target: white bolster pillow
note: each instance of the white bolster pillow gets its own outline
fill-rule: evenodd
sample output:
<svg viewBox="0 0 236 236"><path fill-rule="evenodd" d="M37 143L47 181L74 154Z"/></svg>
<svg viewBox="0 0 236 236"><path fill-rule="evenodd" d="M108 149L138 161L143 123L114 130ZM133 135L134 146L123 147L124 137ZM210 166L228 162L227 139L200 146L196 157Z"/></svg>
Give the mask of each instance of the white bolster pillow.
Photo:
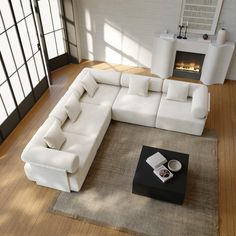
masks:
<svg viewBox="0 0 236 236"><path fill-rule="evenodd" d="M27 148L27 149L23 151L21 158L24 162L28 162L42 165L60 169L64 170L70 173L73 173L78 169L79 165L79 159L77 155L72 153L67 152L53 149L50 149L46 147L35 147L33 148Z"/></svg>
<svg viewBox="0 0 236 236"><path fill-rule="evenodd" d="M202 119L206 117L208 112L208 87L203 85L194 91L192 99L192 104L191 111L194 117L200 119Z"/></svg>

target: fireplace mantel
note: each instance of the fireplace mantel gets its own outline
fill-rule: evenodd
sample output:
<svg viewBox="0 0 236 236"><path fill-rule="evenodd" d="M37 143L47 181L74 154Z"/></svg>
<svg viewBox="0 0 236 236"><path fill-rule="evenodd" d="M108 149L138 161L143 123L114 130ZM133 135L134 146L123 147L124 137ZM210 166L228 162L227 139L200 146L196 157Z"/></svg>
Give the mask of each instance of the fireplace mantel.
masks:
<svg viewBox="0 0 236 236"><path fill-rule="evenodd" d="M203 63L202 72L200 80L205 84L223 84L225 79L226 75L233 53L235 45L233 42L228 42L224 44L220 45L210 41L206 41L199 39L191 38L186 40L182 39L166 38L158 36L154 41L154 48L152 57L152 61L151 72L157 75L162 78L167 78L173 76L173 70L176 53L176 51L180 51L198 53L204 54L206 55Z"/></svg>

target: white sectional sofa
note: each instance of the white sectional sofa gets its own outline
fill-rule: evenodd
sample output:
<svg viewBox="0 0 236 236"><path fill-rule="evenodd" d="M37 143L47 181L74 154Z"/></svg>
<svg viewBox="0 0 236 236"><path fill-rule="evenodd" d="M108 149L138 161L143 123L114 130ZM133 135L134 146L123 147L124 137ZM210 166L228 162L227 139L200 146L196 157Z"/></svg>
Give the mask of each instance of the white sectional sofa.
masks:
<svg viewBox="0 0 236 236"><path fill-rule="evenodd" d="M25 164L24 169L28 179L36 182L37 184L65 191L79 191L85 179L99 147L110 123L111 119L124 122L170 130L196 135L201 135L203 131L207 116L209 103L208 96L208 90L205 85L189 83L179 81L163 80L159 78L150 77L117 72L86 68L81 71L68 90L51 112L46 120L27 145L24 150L21 157ZM60 148L49 148L47 137L46 137L52 127L56 127L58 140L63 136ZM71 117L66 109L68 102L73 97L76 105L80 111L77 118L72 122ZM93 95L89 94L89 90L82 82L88 75L97 82ZM131 84L137 81L137 95L131 88ZM143 90L142 85L148 86L146 91L142 94ZM186 99L181 97L181 91L185 92ZM173 82L176 87L173 93Z"/></svg>

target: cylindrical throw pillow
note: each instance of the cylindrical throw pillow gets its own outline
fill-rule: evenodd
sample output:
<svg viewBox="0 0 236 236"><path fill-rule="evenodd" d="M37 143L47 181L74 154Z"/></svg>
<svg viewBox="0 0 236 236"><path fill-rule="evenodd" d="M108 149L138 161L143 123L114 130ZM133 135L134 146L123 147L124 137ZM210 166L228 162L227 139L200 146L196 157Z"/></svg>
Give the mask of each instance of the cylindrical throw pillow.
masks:
<svg viewBox="0 0 236 236"><path fill-rule="evenodd" d="M193 94L192 100L192 104L191 111L194 117L200 119L202 119L206 117L208 112L208 87L203 85L195 90Z"/></svg>

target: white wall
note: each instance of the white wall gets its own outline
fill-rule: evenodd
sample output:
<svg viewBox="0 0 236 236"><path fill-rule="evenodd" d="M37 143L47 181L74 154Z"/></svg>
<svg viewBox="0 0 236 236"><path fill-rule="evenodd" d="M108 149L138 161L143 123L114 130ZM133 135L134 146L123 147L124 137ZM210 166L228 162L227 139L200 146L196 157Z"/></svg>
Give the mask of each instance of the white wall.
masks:
<svg viewBox="0 0 236 236"><path fill-rule="evenodd" d="M177 32L182 0L106 0L77 0L79 20L80 41L82 58L87 59L105 61L112 63L122 64L146 67L150 68L151 63L153 40L155 33L164 31L165 28L172 32ZM224 22L224 26L230 31L230 40L236 41L236 0L225 0L219 21ZM235 54L228 74L228 78L236 80L236 52Z"/></svg>

